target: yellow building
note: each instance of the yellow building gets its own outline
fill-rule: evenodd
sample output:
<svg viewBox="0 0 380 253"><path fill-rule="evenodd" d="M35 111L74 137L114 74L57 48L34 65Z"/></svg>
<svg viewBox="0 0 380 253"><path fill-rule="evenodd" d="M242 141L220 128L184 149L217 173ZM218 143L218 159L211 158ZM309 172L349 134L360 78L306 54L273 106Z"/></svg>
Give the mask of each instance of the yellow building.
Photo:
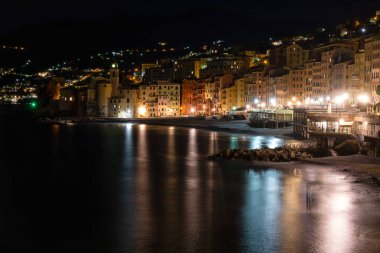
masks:
<svg viewBox="0 0 380 253"><path fill-rule="evenodd" d="M236 98L237 99L236 104L237 108L245 107L246 106L245 97L245 78L235 79L236 93L237 91Z"/></svg>
<svg viewBox="0 0 380 253"><path fill-rule="evenodd" d="M133 118L137 117L137 113L138 107L137 109L138 102L137 97L138 99L138 90L134 87L124 87L118 90L118 97L112 97L109 99L108 110L108 117L129 118Z"/></svg>
<svg viewBox="0 0 380 253"><path fill-rule="evenodd" d="M138 104L137 117L157 117L157 105L158 107L157 94L158 88L157 84L142 84L138 86Z"/></svg>
<svg viewBox="0 0 380 253"><path fill-rule="evenodd" d="M219 90L219 96L218 94L220 106L219 109L219 113L223 114L227 114L233 110L244 107L246 106L245 97L245 81L246 80L244 78L236 79L230 84L224 85L223 84Z"/></svg>
<svg viewBox="0 0 380 253"><path fill-rule="evenodd" d="M359 50L361 51L356 52L354 56L354 61L349 64L348 65L347 71L348 93L353 103L357 104L358 96L361 95L369 95L368 91L366 91L365 82L365 55L363 50Z"/></svg>
<svg viewBox="0 0 380 253"><path fill-rule="evenodd" d="M174 83L167 81L158 81L160 82L149 84L143 84L138 87L138 104L137 117L163 117L180 116L180 84Z"/></svg>
<svg viewBox="0 0 380 253"><path fill-rule="evenodd" d="M224 114L228 114L231 110L233 110L237 108L237 86L233 84L232 86L226 87L223 88L219 90L219 95L221 107L221 109L220 113L226 115Z"/></svg>
<svg viewBox="0 0 380 253"><path fill-rule="evenodd" d="M297 68L299 69L294 69L290 70L287 78L288 82L287 86L289 90L287 99L288 99L286 106L287 105L300 105L304 103L306 99L306 72L304 68Z"/></svg>
<svg viewBox="0 0 380 253"><path fill-rule="evenodd" d="M257 104L265 100L266 89L265 85L263 81L263 71L258 70L244 76L245 86L245 103L252 107Z"/></svg>
<svg viewBox="0 0 380 253"><path fill-rule="evenodd" d="M378 103L380 100L379 96L376 93L377 86L380 85L380 35L375 35L365 40L365 51L364 49L365 55L365 88L367 92L371 98L371 102Z"/></svg>
<svg viewBox="0 0 380 253"><path fill-rule="evenodd" d="M207 107L210 114L215 114L217 109L216 108L217 105L219 100L219 91L218 82L214 81L216 80L209 79L205 81L204 89L205 95L204 93L206 107Z"/></svg>

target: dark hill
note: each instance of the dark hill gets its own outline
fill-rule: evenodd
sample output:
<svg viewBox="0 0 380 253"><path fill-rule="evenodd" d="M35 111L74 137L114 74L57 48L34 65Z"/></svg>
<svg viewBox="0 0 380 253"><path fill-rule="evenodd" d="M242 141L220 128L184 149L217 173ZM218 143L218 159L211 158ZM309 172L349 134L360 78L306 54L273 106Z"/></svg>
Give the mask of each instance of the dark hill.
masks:
<svg viewBox="0 0 380 253"><path fill-rule="evenodd" d="M146 16L120 16L95 20L64 20L26 27L0 39L2 43L19 44L28 48L28 55L37 66L46 66L61 60L89 54L95 52L115 49L151 47L161 40L167 41L172 46L196 45L218 39L222 39L231 43L264 40L270 36L275 37L309 31L314 28L313 24L302 23L296 20L281 21L267 21L241 15L219 7L200 9L178 15L172 15L162 16L158 15Z"/></svg>

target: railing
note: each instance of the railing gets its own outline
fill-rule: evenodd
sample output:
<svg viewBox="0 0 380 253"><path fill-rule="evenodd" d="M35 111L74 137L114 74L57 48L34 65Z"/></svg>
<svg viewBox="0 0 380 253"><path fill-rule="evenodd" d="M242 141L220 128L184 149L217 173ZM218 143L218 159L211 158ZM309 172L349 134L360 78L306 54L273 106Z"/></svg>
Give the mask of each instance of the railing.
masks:
<svg viewBox="0 0 380 253"><path fill-rule="evenodd" d="M337 129L335 128L329 128L325 129L327 128L315 127L309 127L309 131L321 133L338 133Z"/></svg>
<svg viewBox="0 0 380 253"><path fill-rule="evenodd" d="M359 129L355 131L355 134L359 134L365 136L376 138L380 138L380 130L376 131L377 130L367 130Z"/></svg>

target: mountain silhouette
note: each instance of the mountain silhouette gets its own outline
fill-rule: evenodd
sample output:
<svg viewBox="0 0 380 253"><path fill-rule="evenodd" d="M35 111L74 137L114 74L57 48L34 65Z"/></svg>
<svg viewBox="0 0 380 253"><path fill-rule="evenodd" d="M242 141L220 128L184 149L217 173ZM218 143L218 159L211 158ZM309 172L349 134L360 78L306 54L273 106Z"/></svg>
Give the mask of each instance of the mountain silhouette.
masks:
<svg viewBox="0 0 380 253"><path fill-rule="evenodd" d="M68 19L25 27L1 38L0 42L4 44L21 45L28 49L27 55L37 66L47 66L63 59L78 57L101 51L131 48L147 48L157 45L157 41L166 41L172 46L196 46L219 39L232 43L241 43L264 40L269 38L295 34L310 31L314 28L315 24L300 22L299 20L269 21L239 14L221 7L216 6L191 11L175 15L139 15L117 16L95 20L75 19ZM2 57L2 61L7 61L6 57Z"/></svg>

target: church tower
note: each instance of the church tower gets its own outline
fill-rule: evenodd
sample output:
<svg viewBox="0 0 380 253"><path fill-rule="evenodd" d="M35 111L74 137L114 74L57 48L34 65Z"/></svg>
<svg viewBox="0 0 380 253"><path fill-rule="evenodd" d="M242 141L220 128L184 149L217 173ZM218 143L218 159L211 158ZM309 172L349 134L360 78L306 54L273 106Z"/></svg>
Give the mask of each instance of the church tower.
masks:
<svg viewBox="0 0 380 253"><path fill-rule="evenodd" d="M110 82L112 85L112 97L116 97L118 95L119 83L119 69L118 64L114 63L111 65L110 74Z"/></svg>

